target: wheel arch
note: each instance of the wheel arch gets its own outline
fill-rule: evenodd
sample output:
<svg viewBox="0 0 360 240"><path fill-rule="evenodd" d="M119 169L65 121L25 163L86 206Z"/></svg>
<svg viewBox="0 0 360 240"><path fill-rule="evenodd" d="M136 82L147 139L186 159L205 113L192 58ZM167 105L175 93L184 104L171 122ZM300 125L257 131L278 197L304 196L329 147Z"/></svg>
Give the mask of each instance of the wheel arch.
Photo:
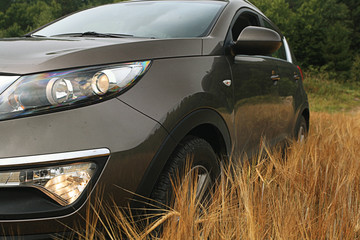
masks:
<svg viewBox="0 0 360 240"><path fill-rule="evenodd" d="M214 110L210 109L201 109L193 112L189 114L184 118L171 130L170 134L177 143L178 145L187 135L192 135L201 138L209 142L208 143L212 146L214 150L219 156L224 155L229 155L231 150L231 145L232 143L230 135L229 130L224 119L219 113Z"/></svg>
<svg viewBox="0 0 360 240"><path fill-rule="evenodd" d="M218 156L220 158L229 154L227 150L227 144L226 144L223 136L219 129L215 126L209 123L205 123L205 124L200 125L191 130L187 135L195 136L201 138L205 140L210 144L214 151Z"/></svg>
<svg viewBox="0 0 360 240"><path fill-rule="evenodd" d="M229 131L225 121L219 113L211 109L199 109L192 112L182 119L169 131L169 135L164 141L162 145L157 152L149 165L136 191L136 195L145 197L149 197L154 187L170 156L177 146L186 136L193 135L208 141L220 158L230 154L232 143ZM134 201L135 205L139 201Z"/></svg>

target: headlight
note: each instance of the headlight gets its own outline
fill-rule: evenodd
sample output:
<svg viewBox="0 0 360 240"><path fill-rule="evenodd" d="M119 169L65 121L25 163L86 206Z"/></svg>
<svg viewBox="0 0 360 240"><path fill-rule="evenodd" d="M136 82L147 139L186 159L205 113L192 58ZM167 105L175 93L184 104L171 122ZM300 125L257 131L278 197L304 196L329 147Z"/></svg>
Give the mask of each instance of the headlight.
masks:
<svg viewBox="0 0 360 240"><path fill-rule="evenodd" d="M93 67L66 71L52 72L25 76L21 77L17 80L0 95L0 120L32 114L56 108L73 106L79 104L89 104L113 97L124 91L143 75L150 65L150 61L136 62L100 67Z"/></svg>
<svg viewBox="0 0 360 240"><path fill-rule="evenodd" d="M30 187L38 189L63 206L67 206L77 200L83 192L95 173L96 169L96 163L80 163L76 164L31 169L11 171L4 172L0 172L0 187Z"/></svg>

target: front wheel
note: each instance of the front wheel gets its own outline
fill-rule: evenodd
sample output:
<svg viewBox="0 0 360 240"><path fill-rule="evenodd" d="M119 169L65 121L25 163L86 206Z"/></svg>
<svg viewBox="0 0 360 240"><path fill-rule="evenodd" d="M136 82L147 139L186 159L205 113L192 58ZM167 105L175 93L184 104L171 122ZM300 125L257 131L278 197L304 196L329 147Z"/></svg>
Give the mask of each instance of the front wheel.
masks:
<svg viewBox="0 0 360 240"><path fill-rule="evenodd" d="M308 133L307 124L305 119L304 116L301 116L299 121L297 125L297 127L295 133L295 137L298 142L304 142L305 138L306 138Z"/></svg>
<svg viewBox="0 0 360 240"><path fill-rule="evenodd" d="M173 187L177 179L179 180L178 185L182 186L186 178L196 176L195 182L197 183L194 193L197 201L201 201L206 198L207 194L213 185L214 182L220 173L220 170L218 162L218 157L209 143L201 138L190 136L184 139L175 150L170 157L166 166L159 178L157 183L150 197L156 202L168 206L173 206L176 201Z"/></svg>

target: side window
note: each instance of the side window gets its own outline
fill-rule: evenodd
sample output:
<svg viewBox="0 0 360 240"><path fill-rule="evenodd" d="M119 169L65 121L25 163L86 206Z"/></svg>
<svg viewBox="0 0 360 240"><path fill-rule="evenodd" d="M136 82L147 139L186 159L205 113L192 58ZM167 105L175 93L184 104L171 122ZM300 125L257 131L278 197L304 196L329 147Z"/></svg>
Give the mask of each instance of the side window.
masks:
<svg viewBox="0 0 360 240"><path fill-rule="evenodd" d="M256 15L249 12L244 12L238 17L233 26L231 30L232 36L232 40L235 41L237 40L242 30L248 26L260 26L258 17Z"/></svg>
<svg viewBox="0 0 360 240"><path fill-rule="evenodd" d="M272 54L272 57L281 59L286 60L287 60L286 52L285 48L284 39L282 41L282 45L279 50ZM271 29L275 31L276 31L272 25L264 19L264 26L269 29Z"/></svg>

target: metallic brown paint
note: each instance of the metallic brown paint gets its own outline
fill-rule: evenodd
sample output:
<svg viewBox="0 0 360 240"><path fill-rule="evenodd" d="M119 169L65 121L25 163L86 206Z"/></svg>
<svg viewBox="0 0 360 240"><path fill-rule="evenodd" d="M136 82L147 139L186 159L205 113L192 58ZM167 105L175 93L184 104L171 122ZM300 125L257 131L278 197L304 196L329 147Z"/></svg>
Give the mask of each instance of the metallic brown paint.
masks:
<svg viewBox="0 0 360 240"><path fill-rule="evenodd" d="M143 39L139 38L125 39L103 39L87 38L83 39L75 38L56 39L28 38L20 38L14 39L0 40L0 73L20 75L65 69L80 67L126 62L164 58L174 58L188 56L197 56L201 55L202 43L201 39L179 39L175 40L163 39Z"/></svg>

